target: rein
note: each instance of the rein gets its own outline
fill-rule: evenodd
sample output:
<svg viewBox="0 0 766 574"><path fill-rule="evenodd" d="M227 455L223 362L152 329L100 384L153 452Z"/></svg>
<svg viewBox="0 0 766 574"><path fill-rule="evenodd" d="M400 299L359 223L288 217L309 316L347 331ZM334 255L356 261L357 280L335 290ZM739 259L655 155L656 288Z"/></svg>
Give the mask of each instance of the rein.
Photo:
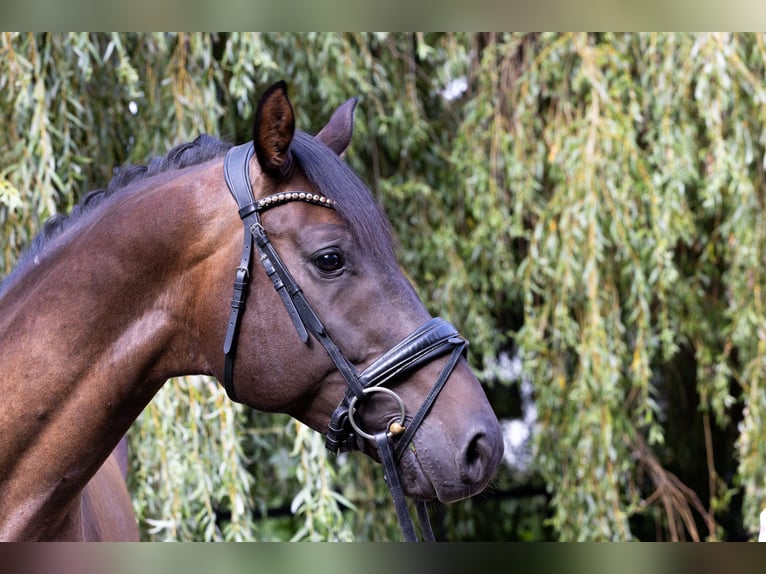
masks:
<svg viewBox="0 0 766 574"><path fill-rule="evenodd" d="M406 503L396 466L468 345L452 325L440 318L431 319L377 359L360 373L335 344L270 241L261 221L261 212L294 201L302 201L334 210L334 201L321 195L302 192L285 192L255 201L249 175L249 163L255 152L252 142L233 148L227 153L224 163L225 180L239 207L239 213L244 225L244 239L242 257L236 272L230 315L224 342L224 387L231 400L238 402L234 386L234 366L239 328L247 294L248 282L251 274L253 246L257 248L262 266L280 297L303 344L310 345L310 334L323 346L347 384L347 391L331 416L325 443L328 450L335 454L362 448L363 440L372 440L377 447L405 540L418 541ZM417 413L410 418L402 400L394 391L384 385L398 380L429 362L448 353L450 357ZM355 419L359 406L375 394L384 395L395 401L399 408L399 417L384 430L372 434L363 430ZM416 504L423 538L434 541L425 502L419 500Z"/></svg>

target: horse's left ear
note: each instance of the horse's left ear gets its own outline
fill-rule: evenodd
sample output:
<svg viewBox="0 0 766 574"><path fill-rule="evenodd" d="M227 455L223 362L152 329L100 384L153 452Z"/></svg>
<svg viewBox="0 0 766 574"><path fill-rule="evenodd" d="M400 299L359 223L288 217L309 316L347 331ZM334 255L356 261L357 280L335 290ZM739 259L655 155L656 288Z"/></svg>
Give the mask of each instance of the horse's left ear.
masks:
<svg viewBox="0 0 766 574"><path fill-rule="evenodd" d="M283 81L279 81L266 90L259 102L256 111L253 135L253 142L257 159L264 172L275 177L284 177L291 168L292 160L290 148L295 130L295 120L293 108L287 96L287 84Z"/></svg>
<svg viewBox="0 0 766 574"><path fill-rule="evenodd" d="M334 151L340 156L344 154L351 141L353 130L355 108L359 99L355 97L348 100L336 109L327 125L315 136Z"/></svg>

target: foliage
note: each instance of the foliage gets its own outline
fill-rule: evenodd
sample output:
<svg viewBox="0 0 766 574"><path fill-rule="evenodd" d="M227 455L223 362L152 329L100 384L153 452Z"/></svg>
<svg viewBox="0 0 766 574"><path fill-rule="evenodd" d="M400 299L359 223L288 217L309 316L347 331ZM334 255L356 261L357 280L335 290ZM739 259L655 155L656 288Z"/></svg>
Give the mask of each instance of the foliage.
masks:
<svg viewBox="0 0 766 574"><path fill-rule="evenodd" d="M766 505L766 392L766 355L764 177L766 162L766 37L759 35L615 34L7 34L0 36L0 217L3 237L0 275L4 275L48 215L67 210L86 190L107 183L114 165L143 161L203 131L241 142L249 138L253 98L275 79L287 78L301 128L316 132L342 100L360 94L355 137L347 160L368 181L386 208L401 244L400 260L432 310L454 322L472 340L472 362L481 370L503 352L520 349L526 377L534 383L537 417L532 484L546 487L525 499L482 498L433 511L448 537L525 539L742 538L756 533L759 510ZM395 519L377 468L365 458L328 460L319 436L283 416L251 412L230 404L215 381L193 376L168 382L132 429L134 501L147 539L396 539ZM518 385L485 378L495 410L508 417ZM504 469L491 491L499 494L523 486Z"/></svg>

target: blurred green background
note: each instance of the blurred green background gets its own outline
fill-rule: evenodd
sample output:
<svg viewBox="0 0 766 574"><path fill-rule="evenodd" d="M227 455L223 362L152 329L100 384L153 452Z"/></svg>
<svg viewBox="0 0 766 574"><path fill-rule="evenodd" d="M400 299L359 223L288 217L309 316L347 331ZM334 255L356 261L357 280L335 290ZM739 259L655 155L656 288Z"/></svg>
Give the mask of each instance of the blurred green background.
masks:
<svg viewBox="0 0 766 574"><path fill-rule="evenodd" d="M432 312L450 320L472 341L470 358L508 432L508 459L488 490L472 500L430 509L437 535L450 540L746 540L757 536L758 514L766 504L766 393L765 226L766 117L766 37L757 34L321 33L1 33L0 38L0 277L5 276L48 216L67 211L87 190L105 185L118 165L143 162L205 131L236 143L249 139L254 101L273 80L287 80L301 130L317 132L335 107L351 96L360 96L354 139L347 158L384 205L400 242L400 260ZM328 458L319 435L287 418L232 406L215 380L192 376L168 382L131 430L131 489L145 540L398 540L395 516L379 468L360 455Z"/></svg>

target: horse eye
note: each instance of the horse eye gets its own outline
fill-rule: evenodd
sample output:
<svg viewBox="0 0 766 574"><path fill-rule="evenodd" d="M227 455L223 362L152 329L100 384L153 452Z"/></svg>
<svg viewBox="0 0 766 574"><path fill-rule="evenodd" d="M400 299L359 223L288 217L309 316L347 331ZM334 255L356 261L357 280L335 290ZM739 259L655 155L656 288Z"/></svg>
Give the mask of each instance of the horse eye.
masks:
<svg viewBox="0 0 766 574"><path fill-rule="evenodd" d="M329 274L337 273L344 268L345 263L342 254L336 251L329 251L317 255L314 259L314 264L322 273Z"/></svg>

